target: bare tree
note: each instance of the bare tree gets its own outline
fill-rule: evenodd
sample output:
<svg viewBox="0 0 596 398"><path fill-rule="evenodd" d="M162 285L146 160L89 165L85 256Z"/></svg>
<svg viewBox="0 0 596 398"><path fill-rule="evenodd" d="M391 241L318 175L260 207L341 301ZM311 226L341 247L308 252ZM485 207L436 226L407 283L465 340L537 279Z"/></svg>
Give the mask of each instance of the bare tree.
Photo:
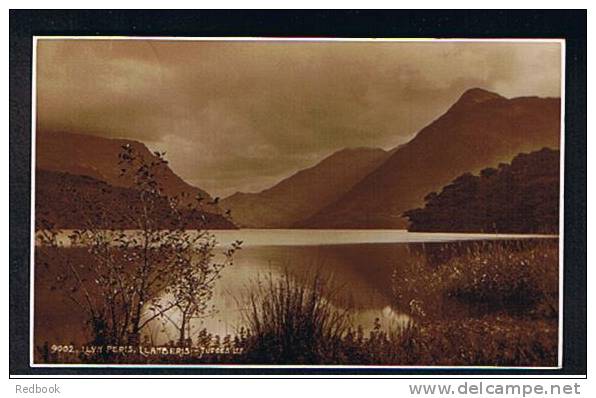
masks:
<svg viewBox="0 0 596 398"><path fill-rule="evenodd" d="M102 188L103 195L81 191L65 185L63 195L76 195L78 205L73 209L83 226L68 235L70 247L66 247L62 232L49 222L42 220L38 235L40 245L38 256L43 264L55 274L53 288L61 290L84 314L96 343L138 343L141 330L157 317L172 319L172 311L179 311L182 324L176 324L181 343L186 340L190 320L205 314L215 283L224 267L231 263L233 253L240 247L237 242L224 252L224 261L215 261L216 239L205 227L206 220L199 197L191 204L187 198L167 197L159 183L158 175L167 164L163 153L156 152L147 160L130 145L123 145L118 164L122 177L134 190L128 190L125 207L118 203L109 188Z"/></svg>
<svg viewBox="0 0 596 398"><path fill-rule="evenodd" d="M168 236L175 249L175 256L173 260L173 283L165 289L163 298L154 302L149 309L153 312L158 312L178 331L178 341L179 345L186 345L191 336L191 321L213 314L214 309L208 306L213 295L215 283L221 276L221 271L227 266L232 264L234 252L240 248L240 244L235 242L223 252L223 259L215 262L214 253L216 242L213 236L203 231L195 233L181 232Z"/></svg>

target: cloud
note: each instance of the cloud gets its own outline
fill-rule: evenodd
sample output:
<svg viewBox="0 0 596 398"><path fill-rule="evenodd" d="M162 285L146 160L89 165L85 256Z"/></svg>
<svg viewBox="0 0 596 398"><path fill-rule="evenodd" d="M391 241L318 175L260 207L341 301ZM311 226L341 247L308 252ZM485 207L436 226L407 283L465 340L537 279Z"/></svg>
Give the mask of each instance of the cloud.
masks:
<svg viewBox="0 0 596 398"><path fill-rule="evenodd" d="M237 42L115 40L39 40L37 53L38 131L62 130L113 137L123 137L145 141L150 147L166 150L174 170L184 178L215 194L224 195L243 189L260 190L301 168L310 166L333 151L349 146L378 146L388 149L401 143L441 114L469 87L483 87L509 97L527 95L560 96L560 49L558 43L336 42Z"/></svg>

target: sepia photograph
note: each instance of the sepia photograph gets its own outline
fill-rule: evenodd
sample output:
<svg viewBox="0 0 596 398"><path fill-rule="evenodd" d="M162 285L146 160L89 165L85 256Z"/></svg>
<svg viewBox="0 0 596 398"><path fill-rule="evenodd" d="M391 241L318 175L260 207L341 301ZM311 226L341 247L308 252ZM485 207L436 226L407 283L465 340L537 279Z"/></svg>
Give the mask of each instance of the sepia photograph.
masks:
<svg viewBox="0 0 596 398"><path fill-rule="evenodd" d="M39 37L34 39L32 173L31 366L74 365L133 366L206 366L488 367L555 368L561 367L562 305L562 171L565 40L555 39L291 39L155 37Z"/></svg>

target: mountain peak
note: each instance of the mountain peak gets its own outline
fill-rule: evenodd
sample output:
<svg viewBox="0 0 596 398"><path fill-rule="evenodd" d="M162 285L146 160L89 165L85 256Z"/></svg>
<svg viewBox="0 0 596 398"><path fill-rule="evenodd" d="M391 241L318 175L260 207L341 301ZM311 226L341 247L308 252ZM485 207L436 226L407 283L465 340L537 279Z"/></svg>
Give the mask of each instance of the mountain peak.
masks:
<svg viewBox="0 0 596 398"><path fill-rule="evenodd" d="M459 104L476 104L492 100L499 99L503 99L504 97L496 93L480 88L472 88L465 91L461 96L457 102Z"/></svg>
<svg viewBox="0 0 596 398"><path fill-rule="evenodd" d="M510 100L482 89L473 89L467 91L455 105L420 131L406 144L391 152L389 157L365 177L350 188L348 192L332 203L300 223L303 228L403 228L407 224L400 214L409 209L415 209L423 204L425 196L430 192L436 192L459 175L469 172L476 172L509 159L520 152L531 151L544 147L558 148L560 129L560 101L556 99L530 98L520 101Z"/></svg>

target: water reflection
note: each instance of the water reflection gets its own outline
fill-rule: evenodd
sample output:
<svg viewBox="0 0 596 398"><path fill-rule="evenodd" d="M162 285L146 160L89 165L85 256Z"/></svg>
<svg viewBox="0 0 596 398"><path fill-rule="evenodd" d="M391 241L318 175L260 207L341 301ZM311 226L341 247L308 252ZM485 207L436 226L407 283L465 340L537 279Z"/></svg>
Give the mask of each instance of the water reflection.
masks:
<svg viewBox="0 0 596 398"><path fill-rule="evenodd" d="M392 291L392 273L410 261L423 261L432 266L438 265L452 257L464 253L472 247L482 246L499 239L501 244L517 248L527 247L540 241L536 236L461 234L413 234L403 231L241 231L220 231L216 233L219 241L224 245L237 239L244 240L243 249L236 253L234 265L225 269L215 289L212 304L217 313L194 322L194 332L205 328L211 333L221 335L235 334L244 323L242 316L243 299L246 291L260 277L270 274L276 277L287 271L298 276L306 276L318 273L331 281L337 293L328 299L335 307L342 308L348 306L354 310L354 327L360 325L365 331L373 328L377 317L384 328L394 328L408 321L404 310L396 307ZM47 271L37 263L35 278L35 334L36 346L46 341L85 343L84 316L59 292L50 290ZM166 322L162 324L155 322L144 333L152 336L154 342L160 344L177 338L176 330Z"/></svg>
<svg viewBox="0 0 596 398"><path fill-rule="evenodd" d="M234 335L243 324L242 312L247 289L265 276L279 277L287 271L306 280L313 275L318 274L329 280L333 294L329 299L335 307L343 309L348 307L352 310L354 327L360 326L365 332L373 328L377 319L382 327L394 329L410 321L404 310L396 307L392 291L392 275L395 269L410 261L422 261L431 266L437 266L454 256L462 255L467 251L492 244L486 241L460 241L452 242L357 244L297 246L248 246L237 253L234 265L225 269L215 290L213 304L218 313L193 323L194 334L205 327L212 334ZM153 330L160 328L165 333L160 337L153 335L161 344L170 339L175 340L176 333L166 321L165 325L153 324ZM537 240L503 240L499 243L517 250L536 244Z"/></svg>
<svg viewBox="0 0 596 398"><path fill-rule="evenodd" d="M247 247L239 251L235 257L234 265L225 269L214 293L213 304L217 312L215 315L195 322L194 327L196 333L203 327L212 333L221 335L234 334L243 323L242 310L247 290L261 279L270 275L274 278L280 277L286 271L305 280L317 274L326 279L334 293L329 299L334 306L343 309L347 306L353 310L355 326L360 325L365 330L372 329L377 318L383 326L395 326L407 321L408 317L392 308L391 275L396 259L407 259L409 250L408 244L358 244L353 245L301 246L257 246ZM165 331L164 339L177 334L166 321L164 327L155 322L153 328L162 327Z"/></svg>

